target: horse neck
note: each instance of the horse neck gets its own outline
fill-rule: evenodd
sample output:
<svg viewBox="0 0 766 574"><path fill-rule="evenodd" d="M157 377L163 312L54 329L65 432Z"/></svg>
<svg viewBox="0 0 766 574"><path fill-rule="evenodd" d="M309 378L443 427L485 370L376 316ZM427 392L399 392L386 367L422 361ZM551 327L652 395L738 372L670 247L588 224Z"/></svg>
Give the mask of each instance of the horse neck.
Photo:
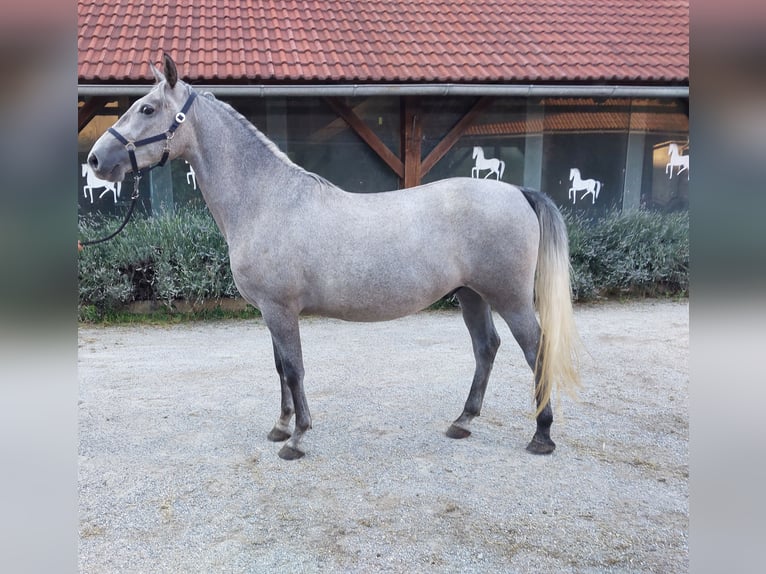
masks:
<svg viewBox="0 0 766 574"><path fill-rule="evenodd" d="M296 201L305 190L304 176L308 178L309 174L293 163L251 124L236 112L221 102L200 96L194 105L199 107L189 121L194 131L193 143L183 155L195 172L199 187L207 205L222 232L228 239L235 228L241 224L252 225L253 219L261 215L274 216L275 212Z"/></svg>

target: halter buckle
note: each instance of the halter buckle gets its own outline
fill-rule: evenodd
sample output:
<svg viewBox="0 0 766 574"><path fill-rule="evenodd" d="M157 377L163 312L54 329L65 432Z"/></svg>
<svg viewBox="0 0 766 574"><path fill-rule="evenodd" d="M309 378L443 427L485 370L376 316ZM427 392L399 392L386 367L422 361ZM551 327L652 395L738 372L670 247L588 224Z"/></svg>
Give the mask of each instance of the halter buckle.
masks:
<svg viewBox="0 0 766 574"><path fill-rule="evenodd" d="M179 111L176 115L175 117L175 121L180 124L184 122L186 118L186 114L183 114L185 113Z"/></svg>

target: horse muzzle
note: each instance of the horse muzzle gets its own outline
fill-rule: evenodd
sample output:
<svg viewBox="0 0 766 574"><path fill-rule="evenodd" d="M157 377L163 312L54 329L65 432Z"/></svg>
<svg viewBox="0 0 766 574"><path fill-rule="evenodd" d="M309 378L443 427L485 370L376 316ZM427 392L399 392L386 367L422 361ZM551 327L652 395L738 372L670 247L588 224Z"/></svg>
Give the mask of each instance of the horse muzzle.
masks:
<svg viewBox="0 0 766 574"><path fill-rule="evenodd" d="M103 142L103 135L94 145L87 157L87 162L93 174L102 179L113 182L122 181L125 177L128 170L127 166L128 156L123 147L114 145L111 141Z"/></svg>

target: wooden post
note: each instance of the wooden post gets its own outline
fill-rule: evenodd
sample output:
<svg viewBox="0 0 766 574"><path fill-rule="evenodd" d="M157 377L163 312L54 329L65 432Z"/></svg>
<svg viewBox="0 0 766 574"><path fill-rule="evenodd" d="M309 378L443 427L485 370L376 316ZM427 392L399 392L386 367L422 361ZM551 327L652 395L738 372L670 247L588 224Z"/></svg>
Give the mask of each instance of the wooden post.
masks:
<svg viewBox="0 0 766 574"><path fill-rule="evenodd" d="M420 117L420 111L419 100L415 97L403 97L402 123L402 147L404 168L403 187L413 187L421 184L421 158L422 124Z"/></svg>

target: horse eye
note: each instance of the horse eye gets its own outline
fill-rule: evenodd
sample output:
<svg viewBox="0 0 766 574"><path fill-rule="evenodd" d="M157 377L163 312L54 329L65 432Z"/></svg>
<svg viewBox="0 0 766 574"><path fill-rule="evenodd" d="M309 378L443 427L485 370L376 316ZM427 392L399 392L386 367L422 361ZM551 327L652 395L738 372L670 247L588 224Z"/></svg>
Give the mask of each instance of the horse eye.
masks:
<svg viewBox="0 0 766 574"><path fill-rule="evenodd" d="M149 115L153 114L155 110L154 110L153 106L152 106L148 104L143 104L139 110L141 114Z"/></svg>

